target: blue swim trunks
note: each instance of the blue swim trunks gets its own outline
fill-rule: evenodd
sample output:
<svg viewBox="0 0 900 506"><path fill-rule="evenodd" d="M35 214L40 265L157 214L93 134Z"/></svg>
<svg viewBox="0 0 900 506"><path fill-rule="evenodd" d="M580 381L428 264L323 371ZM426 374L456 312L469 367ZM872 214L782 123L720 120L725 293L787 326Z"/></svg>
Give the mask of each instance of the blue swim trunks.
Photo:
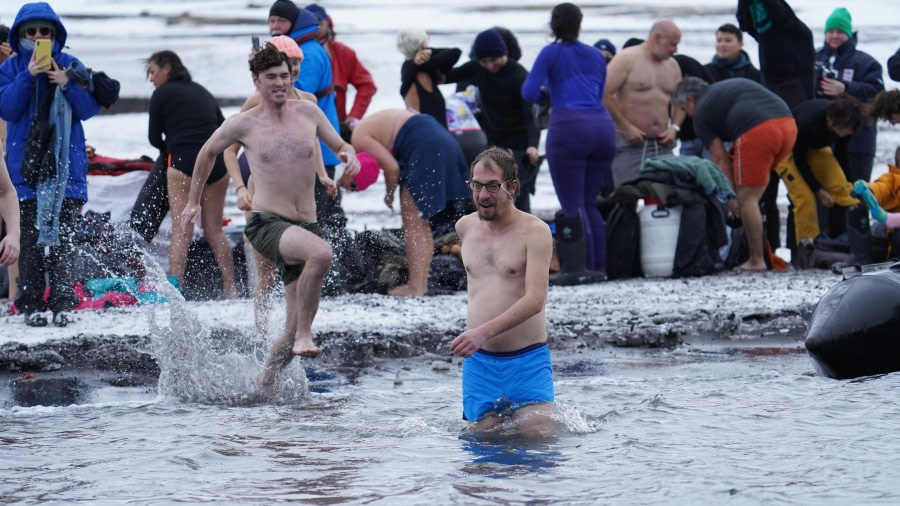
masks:
<svg viewBox="0 0 900 506"><path fill-rule="evenodd" d="M525 405L539 403L554 402L554 394L552 368L549 350L545 343L536 343L520 350L500 353L480 350L470 357L465 359L463 365L463 419L470 421L478 421L487 412L496 412L502 415L508 415Z"/></svg>

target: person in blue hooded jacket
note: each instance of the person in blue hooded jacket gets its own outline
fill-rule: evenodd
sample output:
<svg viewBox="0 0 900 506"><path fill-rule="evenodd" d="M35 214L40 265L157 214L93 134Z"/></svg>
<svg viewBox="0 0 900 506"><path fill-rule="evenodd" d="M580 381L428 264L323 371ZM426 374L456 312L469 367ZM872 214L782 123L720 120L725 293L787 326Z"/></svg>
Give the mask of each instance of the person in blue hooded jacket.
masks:
<svg viewBox="0 0 900 506"><path fill-rule="evenodd" d="M66 74L67 67L84 67L76 58L62 51L67 41L66 29L50 5L44 2L23 4L10 28L9 43L15 54L0 65L0 117L7 121L8 131L6 159L11 179L16 189L21 209L20 283L16 306L29 326L42 326L48 324L43 312L48 305L52 312L54 325L65 326L71 321L70 311L79 302L72 286L73 243L75 223L81 207L87 200L87 164L84 133L81 122L97 114L100 107L87 88L70 81ZM27 184L20 171L32 119L45 101L52 101L50 120L56 127L55 145L58 186L48 191L40 182L37 187ZM37 39L52 40L50 70L43 70L44 61L37 61L33 56ZM57 203L48 214L42 211L49 193ZM49 274L50 298L44 303L45 273ZM46 235L52 230L54 235L45 256ZM36 229L40 212L42 230ZM47 227L47 216L53 227Z"/></svg>

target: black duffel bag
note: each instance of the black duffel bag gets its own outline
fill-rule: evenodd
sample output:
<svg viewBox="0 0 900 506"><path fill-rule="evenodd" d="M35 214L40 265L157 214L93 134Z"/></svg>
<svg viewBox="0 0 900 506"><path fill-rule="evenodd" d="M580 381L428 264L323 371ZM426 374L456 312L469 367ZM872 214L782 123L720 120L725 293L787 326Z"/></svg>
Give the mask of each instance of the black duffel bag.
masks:
<svg viewBox="0 0 900 506"><path fill-rule="evenodd" d="M36 114L32 119L20 169L21 176L29 186L35 187L41 182L53 177L56 171L55 156L53 152L53 140L55 129L48 120Z"/></svg>

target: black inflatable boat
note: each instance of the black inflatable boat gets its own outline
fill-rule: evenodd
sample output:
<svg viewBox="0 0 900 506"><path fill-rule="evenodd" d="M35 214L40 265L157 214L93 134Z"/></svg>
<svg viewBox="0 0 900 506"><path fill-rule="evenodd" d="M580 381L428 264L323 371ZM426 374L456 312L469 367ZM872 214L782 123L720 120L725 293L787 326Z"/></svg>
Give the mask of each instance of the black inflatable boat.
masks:
<svg viewBox="0 0 900 506"><path fill-rule="evenodd" d="M863 267L844 271L844 280L833 287L820 299L810 319L805 345L814 366L821 375L837 379L846 379L900 371L900 261Z"/></svg>

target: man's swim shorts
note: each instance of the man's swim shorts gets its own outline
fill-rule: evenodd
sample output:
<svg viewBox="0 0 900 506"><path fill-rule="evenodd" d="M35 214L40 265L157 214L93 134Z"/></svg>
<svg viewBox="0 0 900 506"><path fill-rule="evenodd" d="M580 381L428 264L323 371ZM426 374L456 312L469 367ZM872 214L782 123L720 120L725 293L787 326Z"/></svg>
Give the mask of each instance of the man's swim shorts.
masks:
<svg viewBox="0 0 900 506"><path fill-rule="evenodd" d="M292 226L299 226L323 238L322 230L317 223L291 221L271 213L261 212L253 212L245 227L245 234L255 249L264 256L275 263L282 272L284 286L288 285L300 277L304 264L285 265L284 260L280 253L279 246L281 237L286 230Z"/></svg>
<svg viewBox="0 0 900 506"><path fill-rule="evenodd" d="M473 355L465 359L463 365L463 419L470 421L478 421L487 412L495 412L502 415L509 414L525 405L531 404L553 402L554 396L552 369L549 350L545 343L536 343L520 350L502 353L479 350Z"/></svg>

